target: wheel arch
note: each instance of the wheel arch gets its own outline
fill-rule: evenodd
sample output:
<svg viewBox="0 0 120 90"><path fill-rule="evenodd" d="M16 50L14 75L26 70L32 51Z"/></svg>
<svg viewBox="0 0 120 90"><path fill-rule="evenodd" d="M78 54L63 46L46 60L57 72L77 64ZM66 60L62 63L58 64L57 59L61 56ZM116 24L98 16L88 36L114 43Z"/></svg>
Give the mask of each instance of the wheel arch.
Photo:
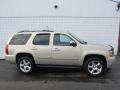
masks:
<svg viewBox="0 0 120 90"><path fill-rule="evenodd" d="M83 67L88 58L93 57L97 57L101 58L104 63L105 63L105 67L107 68L107 64L106 57L104 55L96 54L88 54L87 56L86 54L83 60L83 65L82 63Z"/></svg>
<svg viewBox="0 0 120 90"><path fill-rule="evenodd" d="M16 56L15 61L16 59L16 63L17 63L19 58L22 56L27 56L31 58L32 58L33 63L35 64L35 61L33 55L29 53L21 52L22 53L17 53Z"/></svg>

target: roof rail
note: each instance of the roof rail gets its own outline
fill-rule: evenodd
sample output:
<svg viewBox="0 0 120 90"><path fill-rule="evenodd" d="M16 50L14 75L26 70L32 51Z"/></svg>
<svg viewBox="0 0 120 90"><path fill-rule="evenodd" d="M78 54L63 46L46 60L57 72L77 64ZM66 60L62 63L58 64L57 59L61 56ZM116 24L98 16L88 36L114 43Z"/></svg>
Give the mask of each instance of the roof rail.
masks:
<svg viewBox="0 0 120 90"><path fill-rule="evenodd" d="M47 30L42 30L40 31L47 32L53 32L55 31Z"/></svg>
<svg viewBox="0 0 120 90"><path fill-rule="evenodd" d="M36 30L34 31L20 31L17 33L28 32L53 32L55 31L47 30Z"/></svg>
<svg viewBox="0 0 120 90"><path fill-rule="evenodd" d="M28 32L36 32L34 31L20 31L17 33Z"/></svg>

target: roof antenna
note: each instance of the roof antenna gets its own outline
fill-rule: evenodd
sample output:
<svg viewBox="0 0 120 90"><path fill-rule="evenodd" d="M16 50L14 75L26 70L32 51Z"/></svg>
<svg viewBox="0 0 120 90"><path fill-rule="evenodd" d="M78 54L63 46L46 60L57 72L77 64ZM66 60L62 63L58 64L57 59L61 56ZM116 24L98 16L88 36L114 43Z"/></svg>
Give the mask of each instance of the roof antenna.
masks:
<svg viewBox="0 0 120 90"><path fill-rule="evenodd" d="M45 30L49 30L49 26L45 26Z"/></svg>

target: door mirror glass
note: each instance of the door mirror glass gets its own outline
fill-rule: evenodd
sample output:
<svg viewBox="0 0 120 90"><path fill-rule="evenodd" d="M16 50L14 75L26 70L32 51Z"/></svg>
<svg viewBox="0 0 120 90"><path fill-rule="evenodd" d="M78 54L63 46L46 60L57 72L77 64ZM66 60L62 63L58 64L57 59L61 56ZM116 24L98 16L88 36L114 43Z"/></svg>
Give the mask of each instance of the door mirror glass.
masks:
<svg viewBox="0 0 120 90"><path fill-rule="evenodd" d="M74 46L73 47L77 46L77 43L73 41L70 41L70 46Z"/></svg>

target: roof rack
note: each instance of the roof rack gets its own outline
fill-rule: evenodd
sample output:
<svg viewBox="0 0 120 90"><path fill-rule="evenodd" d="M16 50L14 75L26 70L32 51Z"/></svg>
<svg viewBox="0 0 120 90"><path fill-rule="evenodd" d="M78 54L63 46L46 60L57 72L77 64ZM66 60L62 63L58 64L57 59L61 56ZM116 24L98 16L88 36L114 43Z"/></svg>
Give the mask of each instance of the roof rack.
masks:
<svg viewBox="0 0 120 90"><path fill-rule="evenodd" d="M43 32L53 32L55 31L47 30L40 30Z"/></svg>
<svg viewBox="0 0 120 90"><path fill-rule="evenodd" d="M34 31L20 31L17 33L28 32L36 32Z"/></svg>
<svg viewBox="0 0 120 90"><path fill-rule="evenodd" d="M47 30L38 30L36 31L20 31L17 33L28 32L53 32L55 31Z"/></svg>

